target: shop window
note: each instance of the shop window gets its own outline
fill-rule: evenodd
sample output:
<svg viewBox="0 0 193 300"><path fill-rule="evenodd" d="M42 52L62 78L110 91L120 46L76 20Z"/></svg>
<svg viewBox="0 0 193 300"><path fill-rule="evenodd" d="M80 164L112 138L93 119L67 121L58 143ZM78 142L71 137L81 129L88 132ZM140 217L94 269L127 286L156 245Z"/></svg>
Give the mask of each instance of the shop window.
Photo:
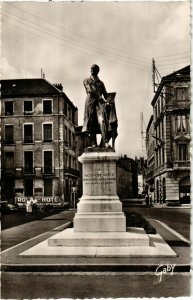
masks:
<svg viewBox="0 0 193 300"><path fill-rule="evenodd" d="M43 100L43 114L52 114L52 100Z"/></svg>
<svg viewBox="0 0 193 300"><path fill-rule="evenodd" d="M44 196L52 196L52 179L44 179Z"/></svg>
<svg viewBox="0 0 193 300"><path fill-rule="evenodd" d="M30 100L26 100L28 101L24 101L24 114L32 114L33 112L33 102Z"/></svg>
<svg viewBox="0 0 193 300"><path fill-rule="evenodd" d="M12 125L5 125L5 143L14 143L14 126Z"/></svg>
<svg viewBox="0 0 193 300"><path fill-rule="evenodd" d="M43 124L43 141L46 142L52 142L52 124Z"/></svg>
<svg viewBox="0 0 193 300"><path fill-rule="evenodd" d="M6 101L5 104L5 115L13 115L13 101Z"/></svg>

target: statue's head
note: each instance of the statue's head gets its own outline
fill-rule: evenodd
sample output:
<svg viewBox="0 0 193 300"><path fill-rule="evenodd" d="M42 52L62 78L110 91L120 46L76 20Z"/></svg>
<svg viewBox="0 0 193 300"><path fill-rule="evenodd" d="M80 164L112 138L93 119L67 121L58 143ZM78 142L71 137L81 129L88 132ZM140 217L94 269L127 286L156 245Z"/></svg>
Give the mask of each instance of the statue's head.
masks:
<svg viewBox="0 0 193 300"><path fill-rule="evenodd" d="M91 74L95 76L97 76L100 70L99 66L95 64L94 63L91 67Z"/></svg>

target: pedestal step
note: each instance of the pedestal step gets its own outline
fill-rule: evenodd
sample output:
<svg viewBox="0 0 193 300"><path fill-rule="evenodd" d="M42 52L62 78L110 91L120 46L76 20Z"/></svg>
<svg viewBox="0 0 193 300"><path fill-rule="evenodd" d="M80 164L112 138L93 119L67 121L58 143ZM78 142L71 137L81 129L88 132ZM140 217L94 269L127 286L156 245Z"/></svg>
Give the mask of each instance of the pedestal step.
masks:
<svg viewBox="0 0 193 300"><path fill-rule="evenodd" d="M48 239L48 245L51 246L79 247L117 247L140 246L149 246L149 236L145 233L144 229L138 228L130 228L128 232L96 232L92 233L86 232L74 232L74 228L70 228L63 231Z"/></svg>
<svg viewBox="0 0 193 300"><path fill-rule="evenodd" d="M88 213L81 213L77 212L74 219L74 231L77 232L126 232L126 219L123 213L121 212L116 212L106 213L102 212Z"/></svg>

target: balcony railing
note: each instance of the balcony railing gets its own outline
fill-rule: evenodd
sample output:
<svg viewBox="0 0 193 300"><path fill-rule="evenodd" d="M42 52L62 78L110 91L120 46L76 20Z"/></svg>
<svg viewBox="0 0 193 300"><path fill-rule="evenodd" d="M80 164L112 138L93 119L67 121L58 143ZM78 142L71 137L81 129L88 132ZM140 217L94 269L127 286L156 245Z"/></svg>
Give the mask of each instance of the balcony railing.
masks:
<svg viewBox="0 0 193 300"><path fill-rule="evenodd" d="M167 108L190 108L190 100L177 100L172 103L167 104L166 107Z"/></svg>
<svg viewBox="0 0 193 300"><path fill-rule="evenodd" d="M6 167L2 169L2 175L11 176L16 174L16 172L15 168L6 168Z"/></svg>
<svg viewBox="0 0 193 300"><path fill-rule="evenodd" d="M190 168L190 161L174 161L173 163L173 167L174 169L183 168Z"/></svg>
<svg viewBox="0 0 193 300"><path fill-rule="evenodd" d="M35 173L34 170L34 168L32 167L24 167L23 169L23 173L26 174L30 175Z"/></svg>
<svg viewBox="0 0 193 300"><path fill-rule="evenodd" d="M54 168L51 166L45 166L42 171L43 174L46 175L53 175L54 173Z"/></svg>
<svg viewBox="0 0 193 300"><path fill-rule="evenodd" d="M75 169L70 167L66 167L64 170L64 174L67 175L72 175L76 177L80 176L79 175L79 171Z"/></svg>

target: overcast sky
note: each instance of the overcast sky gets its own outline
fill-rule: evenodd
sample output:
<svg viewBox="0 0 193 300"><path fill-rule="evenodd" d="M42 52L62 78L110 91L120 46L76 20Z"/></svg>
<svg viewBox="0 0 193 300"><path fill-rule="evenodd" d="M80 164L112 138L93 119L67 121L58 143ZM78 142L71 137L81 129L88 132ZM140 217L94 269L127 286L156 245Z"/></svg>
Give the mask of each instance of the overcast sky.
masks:
<svg viewBox="0 0 193 300"><path fill-rule="evenodd" d="M2 79L23 78L40 78L42 68L48 81L52 83L62 83L66 94L79 110L79 125L82 125L85 99L86 95L82 80L90 75L90 66L95 63L100 66L99 78L103 81L108 92L117 92L116 104L119 123L116 144L116 151L120 154L126 154L132 158L145 155L142 149L140 112L143 112L144 120L143 131L147 125L152 112L151 101L153 96L152 77L152 58L155 58L156 65L159 73L163 76L186 66L190 63L190 4L186 2L96 2L26 2L2 2Z"/></svg>

